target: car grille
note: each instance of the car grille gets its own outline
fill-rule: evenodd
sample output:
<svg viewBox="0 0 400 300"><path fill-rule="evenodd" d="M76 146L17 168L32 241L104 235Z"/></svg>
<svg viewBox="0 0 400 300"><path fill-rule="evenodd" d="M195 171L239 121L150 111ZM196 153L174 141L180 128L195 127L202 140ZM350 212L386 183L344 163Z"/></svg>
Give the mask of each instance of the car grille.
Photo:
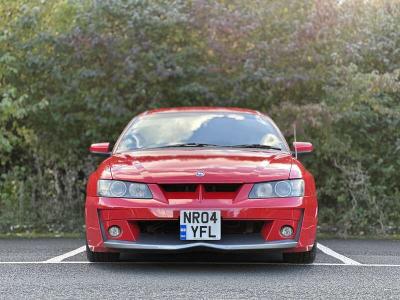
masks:
<svg viewBox="0 0 400 300"><path fill-rule="evenodd" d="M221 233L222 237L232 234L248 234L261 233L262 226L269 221L249 220L239 220L235 221L231 220L221 220ZM167 221L138 221L137 223L140 229L140 232L144 234L156 235L163 234L173 234L179 237L179 220L169 220Z"/></svg>
<svg viewBox="0 0 400 300"><path fill-rule="evenodd" d="M222 193L231 192L235 192L239 189L241 185L239 184L205 184L204 187L205 191L209 193L213 192Z"/></svg>
<svg viewBox="0 0 400 300"><path fill-rule="evenodd" d="M202 199L206 200L209 199L233 199L241 188L242 184L237 184L215 183L197 184L190 183L186 184L161 184L160 186L164 194L167 199L198 199L200 195L200 189L202 186Z"/></svg>
<svg viewBox="0 0 400 300"><path fill-rule="evenodd" d="M163 184L161 186L164 191L170 193L175 193L190 192L194 193L196 190L198 185L196 184Z"/></svg>

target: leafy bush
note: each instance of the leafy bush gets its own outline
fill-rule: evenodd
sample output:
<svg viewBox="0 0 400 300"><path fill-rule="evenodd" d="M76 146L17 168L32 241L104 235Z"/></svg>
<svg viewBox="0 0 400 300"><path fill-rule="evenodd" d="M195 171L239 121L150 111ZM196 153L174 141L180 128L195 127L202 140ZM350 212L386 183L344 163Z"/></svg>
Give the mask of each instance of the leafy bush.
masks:
<svg viewBox="0 0 400 300"><path fill-rule="evenodd" d="M316 155L304 162L314 173L319 191L321 228L343 234L386 234L400 231L400 189L396 171L400 166L400 50L400 3L396 1L333 1L328 0L218 1L117 0L99 1L58 0L54 1L0 0L0 226L2 231L32 230L49 231L81 231L83 213L85 180L99 162L88 155L87 147L92 141L114 141L126 123L135 115L147 109L180 105L235 106L255 108L272 116L284 131L287 138L292 139L292 125L296 123L299 133L298 139L311 140L316 146Z"/></svg>

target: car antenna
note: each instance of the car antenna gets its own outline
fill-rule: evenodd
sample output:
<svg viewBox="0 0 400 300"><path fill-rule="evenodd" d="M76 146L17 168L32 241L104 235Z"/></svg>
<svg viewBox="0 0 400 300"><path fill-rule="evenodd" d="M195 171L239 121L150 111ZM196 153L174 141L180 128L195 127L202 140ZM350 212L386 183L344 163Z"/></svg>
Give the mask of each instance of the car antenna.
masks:
<svg viewBox="0 0 400 300"><path fill-rule="evenodd" d="M298 142L297 141L296 132L296 123L293 124L294 138L294 143ZM295 156L296 160L298 158L297 153L297 148L295 144L294 146Z"/></svg>

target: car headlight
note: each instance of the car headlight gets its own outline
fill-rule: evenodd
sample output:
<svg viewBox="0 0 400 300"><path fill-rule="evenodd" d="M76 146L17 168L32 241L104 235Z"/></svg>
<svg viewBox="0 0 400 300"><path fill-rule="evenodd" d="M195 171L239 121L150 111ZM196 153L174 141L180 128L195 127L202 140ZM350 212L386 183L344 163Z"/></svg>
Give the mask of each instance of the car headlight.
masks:
<svg viewBox="0 0 400 300"><path fill-rule="evenodd" d="M255 184L249 194L249 198L255 199L262 198L271 198L298 197L304 195L304 180L300 179L293 180L289 180L269 182L257 183Z"/></svg>
<svg viewBox="0 0 400 300"><path fill-rule="evenodd" d="M98 180L98 196L108 197L123 198L149 199L153 198L152 194L150 190L146 184L129 182L114 180Z"/></svg>

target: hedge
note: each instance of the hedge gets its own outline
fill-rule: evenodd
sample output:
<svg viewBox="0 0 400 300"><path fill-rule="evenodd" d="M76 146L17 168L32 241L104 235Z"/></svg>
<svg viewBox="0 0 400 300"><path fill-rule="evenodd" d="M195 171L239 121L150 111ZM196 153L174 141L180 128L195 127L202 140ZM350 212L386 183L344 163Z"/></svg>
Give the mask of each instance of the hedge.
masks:
<svg viewBox="0 0 400 300"><path fill-rule="evenodd" d="M85 185L88 176L100 161L90 156L87 149L92 142L115 141L124 126L133 116L147 109L176 106L236 106L257 109L271 116L278 124L290 142L293 138L293 123L297 126L299 140L314 142L316 152L303 162L315 175L320 206L320 230L332 232L338 235L389 234L400 232L400 52L400 1L272 0L268 1L214 0L106 0L102 1L60 0L0 0L0 232L82 232Z"/></svg>

